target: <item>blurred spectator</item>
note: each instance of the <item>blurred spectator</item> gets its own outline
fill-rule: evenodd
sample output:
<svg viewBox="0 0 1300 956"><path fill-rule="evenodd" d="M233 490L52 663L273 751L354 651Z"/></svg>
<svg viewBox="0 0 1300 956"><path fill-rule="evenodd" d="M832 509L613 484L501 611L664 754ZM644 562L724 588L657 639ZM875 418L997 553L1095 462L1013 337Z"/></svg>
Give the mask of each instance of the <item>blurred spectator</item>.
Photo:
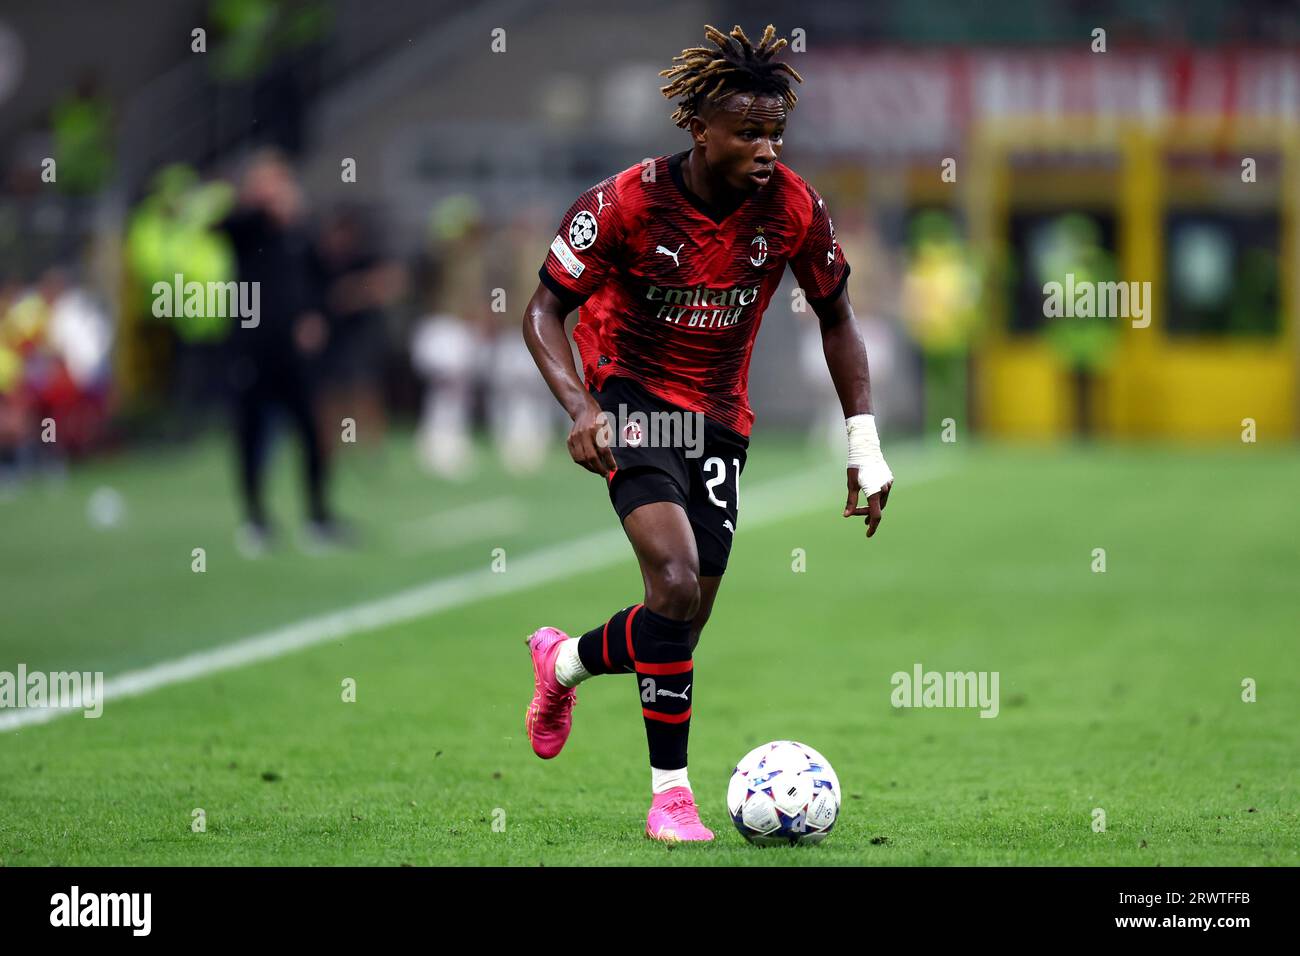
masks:
<svg viewBox="0 0 1300 956"><path fill-rule="evenodd" d="M478 204L469 196L455 196L443 201L432 213L430 238L436 273L425 308L429 311L416 323L411 343L412 364L426 384L417 434L417 449L422 463L434 473L451 478L463 478L473 470L475 457L471 433L476 388L485 369L487 336L490 325L488 269L488 243Z"/></svg>
<svg viewBox="0 0 1300 956"><path fill-rule="evenodd" d="M520 476L533 473L542 467L553 437L557 408L543 378L537 374L536 365L519 331L519 316L538 279L539 249L545 249L547 231L551 225L549 212L538 205L521 211L500 233L492 245L501 250L501 287L508 293L507 307L494 314L493 333L486 363L485 384L489 426L497 454L505 473Z"/></svg>
<svg viewBox="0 0 1300 956"><path fill-rule="evenodd" d="M416 437L419 461L434 474L453 479L465 478L471 471L474 463L474 452L470 432L475 377L479 356L479 349L471 327L458 316L443 311L426 315L416 324L411 343L412 366L426 383Z"/></svg>
<svg viewBox="0 0 1300 956"><path fill-rule="evenodd" d="M374 237L357 208L344 207L334 211L323 224L318 244L329 334L323 360L324 398L323 434L335 434L344 418L355 420L357 441L380 449L386 429L382 384L386 361L386 310L401 294L406 282L403 268L395 262L385 259L377 248Z"/></svg>
<svg viewBox="0 0 1300 956"><path fill-rule="evenodd" d="M24 468L34 432L29 426L30 409L24 387L23 372L23 360L10 311L21 295L21 284L13 279L6 279L0 286L0 492L4 492L16 482Z"/></svg>
<svg viewBox="0 0 1300 956"><path fill-rule="evenodd" d="M18 478L32 465L42 463L60 468L67 458L87 453L100 441L106 422L112 330L103 307L71 280L63 267L47 268L36 285L27 289L12 280L0 288L0 463L11 480Z"/></svg>
<svg viewBox="0 0 1300 956"><path fill-rule="evenodd" d="M245 521L238 539L242 550L251 557L263 553L271 541L271 529L263 498L268 431L272 412L277 406L286 412L303 446L304 492L308 506L308 535L313 544L339 543L348 537L329 511L326 500L326 464L316 426L313 359L321 353L328 335L317 263L306 224L303 194L294 171L279 153L259 152L250 162L240 183L239 206L221 225L233 244L240 283L259 283L260 312L256 324L246 328L242 322L232 329L230 383L234 395L237 448Z"/></svg>
<svg viewBox="0 0 1300 956"><path fill-rule="evenodd" d="M109 183L113 170L111 109L107 99L98 91L99 83L88 73L78 84L76 90L57 103L52 112L51 122L55 152L59 160L57 183L68 194L83 195L95 194Z"/></svg>
<svg viewBox="0 0 1300 956"><path fill-rule="evenodd" d="M925 363L925 433L936 435L947 418L964 427L969 425L968 373L970 347L983 319L982 293L983 275L976 253L965 240L951 214L945 210L929 209L918 212L909 223L908 252L902 291L902 317L923 352Z"/></svg>
<svg viewBox="0 0 1300 956"><path fill-rule="evenodd" d="M65 271L56 268L48 271L42 282L42 293L49 304L49 320L46 332L47 351L56 359L54 379L57 385L52 396L51 414L58 414L59 443L68 455L80 455L95 447L101 437L108 408L111 348L113 339L111 323L103 306L81 287L70 282Z"/></svg>
<svg viewBox="0 0 1300 956"><path fill-rule="evenodd" d="M454 195L435 208L431 221L431 251L437 274L427 297L427 314L418 322L411 341L413 365L426 384L416 442L421 460L432 472L457 479L473 471L475 454L472 431L476 421L484 420L504 472L514 475L529 474L542 467L556 423L554 403L518 331L518 311L535 285L540 251L545 249L551 211L540 205L519 210L507 221L489 230L474 199ZM481 402L485 415L475 414Z"/></svg>
<svg viewBox="0 0 1300 956"><path fill-rule="evenodd" d="M261 139L296 154L305 146L305 120L309 103L304 91L313 62L312 54L330 26L332 5L321 0L212 0L209 11L221 39L210 62L215 75L226 81L250 86L256 114L262 119Z"/></svg>
<svg viewBox="0 0 1300 956"><path fill-rule="evenodd" d="M1034 274L1035 287L1045 287L1046 282L1063 280L1068 273L1079 283L1114 282L1118 275L1118 265L1113 254L1104 247L1101 230L1095 220L1083 213L1070 213L1055 218L1039 229L1032 239L1031 261L1024 265ZM1080 438L1093 434L1093 401L1098 376L1110 365L1118 345L1119 331L1114 317L1099 314L1091 317L1072 316L1067 319L1056 318L1048 321L1046 337L1070 371L1075 393L1075 430Z"/></svg>
<svg viewBox="0 0 1300 956"><path fill-rule="evenodd" d="M185 281L224 282L235 279L235 260L227 237L215 228L234 204L234 190L226 183L201 181L196 171L184 164L171 164L153 178L151 191L137 206L130 217L127 234L127 253L132 275L134 298L142 304L136 309L146 322L167 322L166 339L171 357L171 410L179 418L180 434L191 434L207 423L208 414L224 397L225 359L223 342L230 336L233 317L202 309L199 315L182 309L167 318L157 318L146 304L154 297L154 283L163 282L170 288L179 273Z"/></svg>

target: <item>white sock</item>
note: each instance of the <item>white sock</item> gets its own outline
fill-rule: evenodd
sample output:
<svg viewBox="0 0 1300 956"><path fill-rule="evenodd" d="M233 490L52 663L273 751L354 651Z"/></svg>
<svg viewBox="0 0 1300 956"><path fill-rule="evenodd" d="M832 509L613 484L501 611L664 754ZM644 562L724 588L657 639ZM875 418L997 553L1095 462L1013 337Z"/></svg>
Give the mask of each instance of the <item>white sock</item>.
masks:
<svg viewBox="0 0 1300 956"><path fill-rule="evenodd" d="M690 791L690 787L686 767L673 770L662 770L652 767L652 793L660 794L676 787L685 787Z"/></svg>
<svg viewBox="0 0 1300 956"><path fill-rule="evenodd" d="M579 639L575 638L569 638L562 643L555 662L555 675L561 686L572 687L593 676L583 665L578 652Z"/></svg>

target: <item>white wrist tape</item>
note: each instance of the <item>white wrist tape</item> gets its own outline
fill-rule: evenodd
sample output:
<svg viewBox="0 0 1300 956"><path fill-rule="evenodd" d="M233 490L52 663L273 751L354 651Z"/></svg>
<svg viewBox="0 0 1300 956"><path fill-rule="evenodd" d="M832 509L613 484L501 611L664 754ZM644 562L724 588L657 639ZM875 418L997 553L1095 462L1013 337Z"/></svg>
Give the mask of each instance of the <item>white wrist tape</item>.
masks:
<svg viewBox="0 0 1300 956"><path fill-rule="evenodd" d="M874 415L864 414L850 417L845 420L848 440L848 467L857 467L859 474L859 485L867 496L877 493L886 484L894 480L894 476L884 460L875 423Z"/></svg>

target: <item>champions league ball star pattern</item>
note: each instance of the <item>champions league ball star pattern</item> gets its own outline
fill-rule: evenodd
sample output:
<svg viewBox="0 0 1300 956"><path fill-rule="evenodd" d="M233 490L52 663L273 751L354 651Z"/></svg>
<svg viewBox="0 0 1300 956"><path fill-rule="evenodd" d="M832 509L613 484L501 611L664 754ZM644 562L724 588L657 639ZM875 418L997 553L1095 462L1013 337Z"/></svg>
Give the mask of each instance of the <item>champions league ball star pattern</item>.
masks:
<svg viewBox="0 0 1300 956"><path fill-rule="evenodd" d="M569 231L569 238L572 248L580 251L590 248L595 242L598 230L597 220L590 212L583 210L576 214L571 221Z"/></svg>
<svg viewBox="0 0 1300 956"><path fill-rule="evenodd" d="M807 745L794 741L776 741L754 748L737 763L729 785L727 797L728 811L738 831L750 842L759 845L817 844L830 832L838 816L841 800L840 784L832 768L822 755Z"/></svg>

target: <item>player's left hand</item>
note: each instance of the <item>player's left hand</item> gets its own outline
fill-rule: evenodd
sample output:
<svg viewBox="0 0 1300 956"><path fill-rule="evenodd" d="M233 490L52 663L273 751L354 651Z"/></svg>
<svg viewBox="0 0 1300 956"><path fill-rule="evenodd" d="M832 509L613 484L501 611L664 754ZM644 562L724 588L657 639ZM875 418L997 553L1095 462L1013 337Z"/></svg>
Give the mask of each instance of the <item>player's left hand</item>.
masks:
<svg viewBox="0 0 1300 956"><path fill-rule="evenodd" d="M867 529L866 537L872 537L881 521L893 483L892 475L880 486L878 491L868 495L866 507L859 507L858 503L863 489L860 483L859 468L851 466L847 469L848 496L842 517L865 516Z"/></svg>

